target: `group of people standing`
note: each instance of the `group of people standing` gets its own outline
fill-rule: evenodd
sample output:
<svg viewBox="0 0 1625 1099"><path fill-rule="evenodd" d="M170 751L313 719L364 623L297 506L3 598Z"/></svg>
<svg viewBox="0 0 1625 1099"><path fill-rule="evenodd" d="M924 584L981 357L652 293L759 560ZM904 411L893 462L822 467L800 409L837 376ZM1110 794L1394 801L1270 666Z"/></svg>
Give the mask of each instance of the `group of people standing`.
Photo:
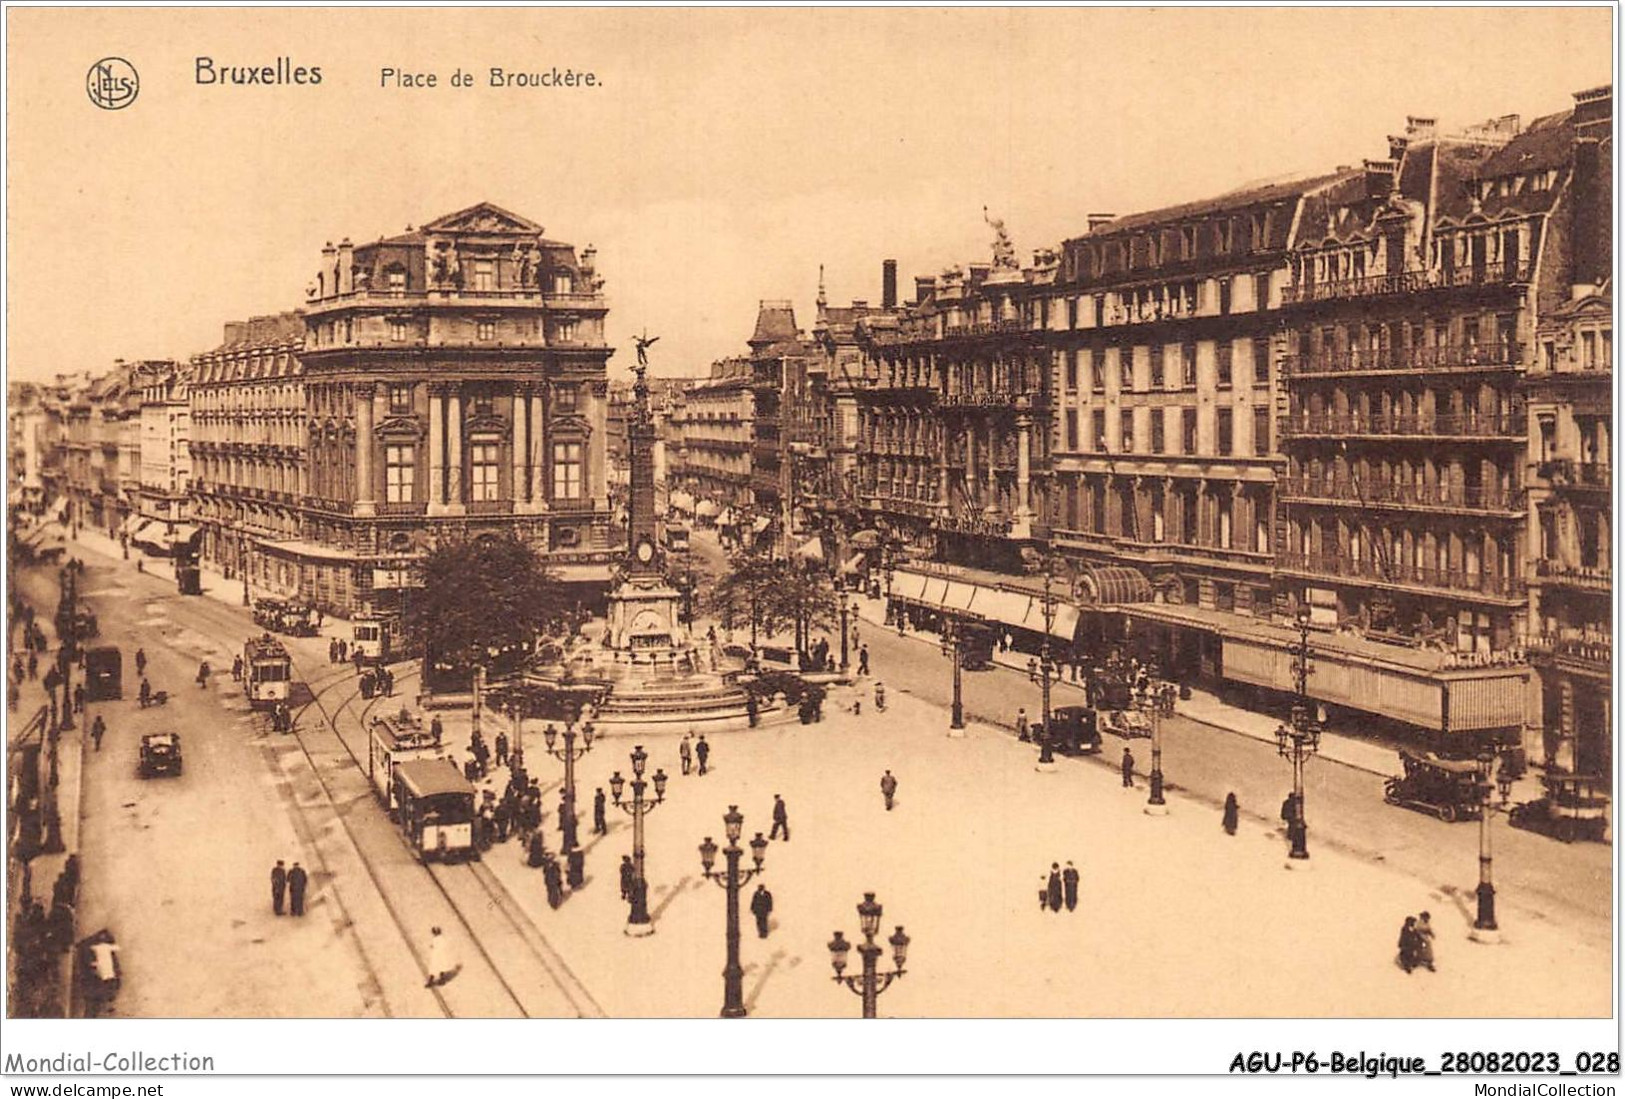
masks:
<svg viewBox="0 0 1625 1099"><path fill-rule="evenodd" d="M1057 863L1053 863L1047 878L1042 878L1039 893L1041 910L1060 911L1064 905L1068 912L1076 910L1079 894L1079 873L1072 862L1068 861L1064 869Z"/></svg>
<svg viewBox="0 0 1625 1099"><path fill-rule="evenodd" d="M279 916L284 914L285 901L289 914L302 917L305 913L305 900L309 876L296 859L290 868L285 867L284 860L278 859L270 872L273 914Z"/></svg>
<svg viewBox="0 0 1625 1099"><path fill-rule="evenodd" d="M1398 945L1399 950L1398 963L1407 974L1420 966L1434 972L1435 965L1433 944L1435 933L1431 925L1430 912L1423 911L1417 916L1407 916L1401 930Z"/></svg>

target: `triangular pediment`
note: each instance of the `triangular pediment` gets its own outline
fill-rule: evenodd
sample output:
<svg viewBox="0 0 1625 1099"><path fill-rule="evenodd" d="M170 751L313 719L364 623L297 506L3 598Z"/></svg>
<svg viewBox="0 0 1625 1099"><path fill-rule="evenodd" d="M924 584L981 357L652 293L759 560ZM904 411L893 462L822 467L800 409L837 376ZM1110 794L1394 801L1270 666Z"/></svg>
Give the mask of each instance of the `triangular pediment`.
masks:
<svg viewBox="0 0 1625 1099"><path fill-rule="evenodd" d="M421 230L424 234L443 233L507 233L540 234L544 231L540 225L503 209L491 203L482 202L467 209L443 216L423 226Z"/></svg>

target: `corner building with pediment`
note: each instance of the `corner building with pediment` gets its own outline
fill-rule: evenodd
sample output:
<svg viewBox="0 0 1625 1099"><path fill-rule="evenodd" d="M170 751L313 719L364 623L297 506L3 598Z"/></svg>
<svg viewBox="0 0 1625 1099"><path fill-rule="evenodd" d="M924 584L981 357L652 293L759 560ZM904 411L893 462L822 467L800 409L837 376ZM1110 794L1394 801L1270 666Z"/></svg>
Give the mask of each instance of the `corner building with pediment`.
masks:
<svg viewBox="0 0 1625 1099"><path fill-rule="evenodd" d="M307 295L302 370L306 426L302 520L299 538L262 542L259 548L297 573L299 596L334 613L399 610L412 566L439 539L511 531L542 549L551 567L583 603L599 602L610 576L610 516L606 471L607 359L603 327L607 308L593 264L594 251L546 239L542 226L492 205L481 204L369 244L328 244Z"/></svg>

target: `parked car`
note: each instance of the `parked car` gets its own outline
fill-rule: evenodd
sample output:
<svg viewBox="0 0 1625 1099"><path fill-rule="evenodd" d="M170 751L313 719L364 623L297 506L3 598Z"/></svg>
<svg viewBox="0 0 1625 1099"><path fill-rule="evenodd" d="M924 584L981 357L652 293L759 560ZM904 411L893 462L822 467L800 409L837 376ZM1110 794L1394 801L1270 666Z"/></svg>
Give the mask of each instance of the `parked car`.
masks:
<svg viewBox="0 0 1625 1099"><path fill-rule="evenodd" d="M172 732L159 732L143 735L140 747L139 774L143 778L151 778L160 775L181 775L184 768L179 735Z"/></svg>

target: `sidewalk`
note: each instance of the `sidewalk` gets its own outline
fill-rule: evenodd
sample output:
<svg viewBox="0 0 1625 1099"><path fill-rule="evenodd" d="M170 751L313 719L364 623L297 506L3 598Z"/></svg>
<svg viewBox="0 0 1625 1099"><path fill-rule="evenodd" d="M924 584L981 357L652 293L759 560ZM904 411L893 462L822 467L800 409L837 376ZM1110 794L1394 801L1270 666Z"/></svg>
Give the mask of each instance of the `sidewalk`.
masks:
<svg viewBox="0 0 1625 1099"><path fill-rule="evenodd" d="M1271 715L1256 713L1224 702L1212 693L1192 688L1190 699L1180 699L1174 708L1178 715L1222 731L1273 744L1279 720ZM1396 748L1325 731L1321 737L1319 757L1377 775L1388 776L1399 772ZM859 618L879 628L896 629L884 624L885 601L859 597ZM1030 655L1014 651L1002 652L995 649L991 657L996 664L1027 675ZM1060 696L1082 700L1086 694L1083 684L1060 678L1052 687ZM935 647L940 644L937 635L910 630L905 636Z"/></svg>

